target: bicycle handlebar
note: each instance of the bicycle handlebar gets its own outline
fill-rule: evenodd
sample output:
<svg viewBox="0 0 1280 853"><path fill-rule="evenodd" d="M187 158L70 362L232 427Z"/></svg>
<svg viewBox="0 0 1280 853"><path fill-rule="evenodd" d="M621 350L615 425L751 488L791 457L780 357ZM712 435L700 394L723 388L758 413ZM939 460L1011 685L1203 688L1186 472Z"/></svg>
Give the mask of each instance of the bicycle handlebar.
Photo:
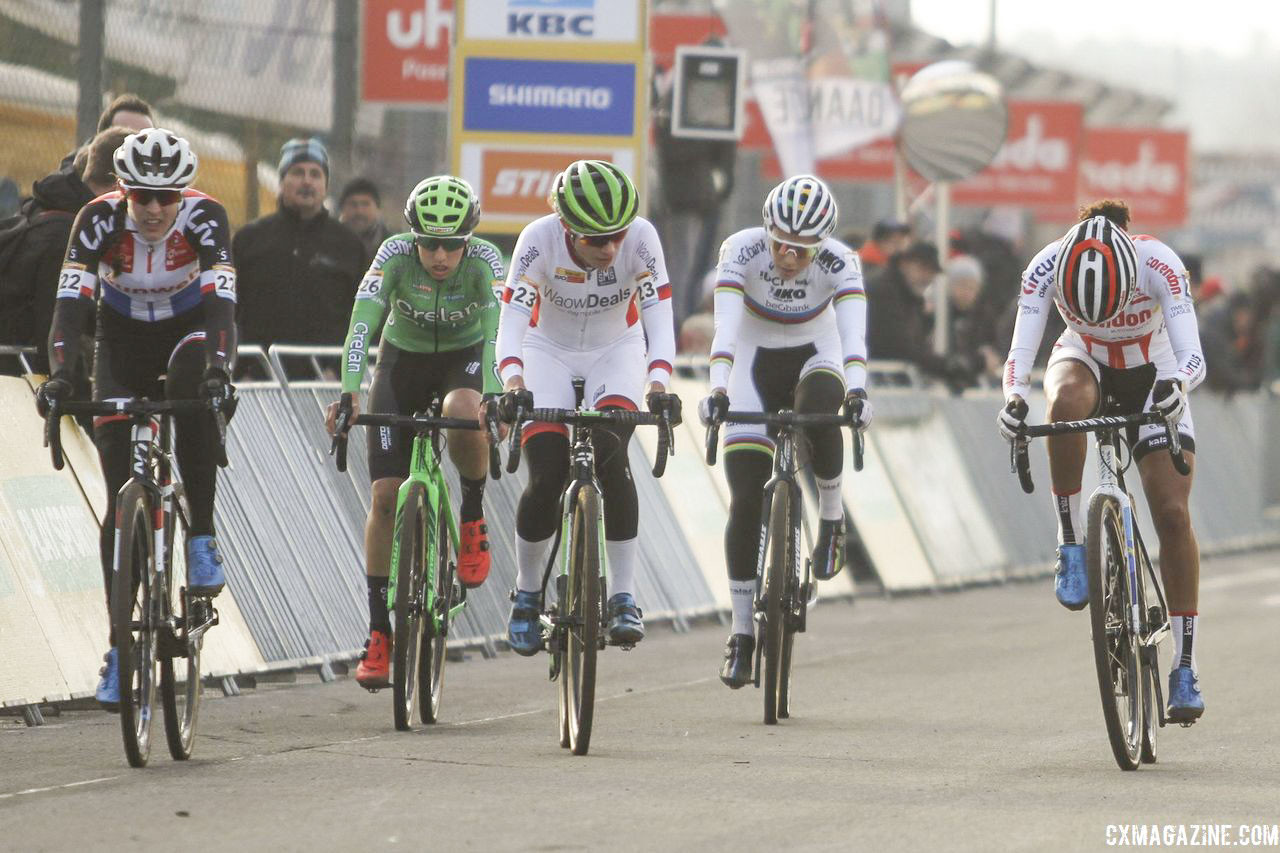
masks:
<svg viewBox="0 0 1280 853"><path fill-rule="evenodd" d="M1017 473L1023 491L1028 494L1034 493L1034 484L1031 477L1028 448L1029 439L1033 438L1084 433L1094 433L1106 430L1118 430L1131 426L1163 424L1173 465L1180 475L1187 476L1191 471L1183 453L1180 434L1175 424L1155 410L1131 415L1106 415L1074 421L1061 421L1025 427L1021 432L1020 437L1011 444L1011 470Z"/></svg>
<svg viewBox="0 0 1280 853"><path fill-rule="evenodd" d="M524 424L528 421L590 427L621 425L639 426L652 425L660 427L657 457L652 472L655 478L661 477L665 471L667 457L674 454L674 435L669 415L665 412L659 414L621 409L591 410L548 408L535 408L527 410L521 407L516 411L511 432L507 471L512 474L518 469L521 453L521 442Z"/></svg>
<svg viewBox="0 0 1280 853"><path fill-rule="evenodd" d="M227 461L225 446L226 432L226 419L220 403L212 400L165 400L153 401L145 397L106 401L52 401L45 416L45 446L50 448L53 466L57 470L62 470L66 464L61 441L60 430L61 416L66 415L84 415L95 416L126 415L136 419L160 415L173 415L198 412L209 412L213 415L218 437L218 465L225 468Z"/></svg>
<svg viewBox="0 0 1280 853"><path fill-rule="evenodd" d="M339 411L330 454L336 456L335 460L337 468L340 472L346 472L347 443L347 434L352 426L387 427L394 429L412 430L418 433L445 429L452 430L470 430L479 431L485 429L476 420L415 414L410 416L386 413L361 413L348 423L346 411ZM496 456L496 446L491 445L490 454L491 472Z"/></svg>
<svg viewBox="0 0 1280 853"><path fill-rule="evenodd" d="M862 471L864 463L864 435L857 429L853 418L847 415L834 413L800 413L789 410L768 413L728 411L723 418L708 425L705 449L707 465L712 466L716 465L719 427L723 423L754 424L790 429L814 426L842 426L852 428L853 432L851 439L854 471Z"/></svg>

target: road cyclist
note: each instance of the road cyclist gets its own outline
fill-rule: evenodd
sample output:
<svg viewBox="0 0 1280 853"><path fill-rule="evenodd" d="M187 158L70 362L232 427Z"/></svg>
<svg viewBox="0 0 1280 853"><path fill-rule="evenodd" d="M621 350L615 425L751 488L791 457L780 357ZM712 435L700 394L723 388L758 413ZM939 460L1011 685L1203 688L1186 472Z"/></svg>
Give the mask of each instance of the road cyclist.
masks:
<svg viewBox="0 0 1280 853"><path fill-rule="evenodd" d="M501 254L493 244L472 235L481 218L480 199L466 180L441 174L421 180L410 192L403 212L410 230L384 240L358 288L344 350L341 399L328 407L326 421L331 435L359 421L361 384L367 369L370 348L381 327L381 340L366 409L372 413L402 415L426 412L434 396L443 399L443 417L476 421L481 410L482 394L500 390L494 367L494 348L499 312L496 287L505 279ZM373 691L390 685L391 627L387 587L398 494L409 473L414 432L383 425L368 433L367 456L373 491L365 531L366 572L370 618L369 638L355 677L360 685ZM445 432L449 455L461 480L458 576L464 587L475 588L486 580L490 567L488 534L483 512L484 481L488 468L488 440L479 430L450 429Z"/></svg>
<svg viewBox="0 0 1280 853"><path fill-rule="evenodd" d="M831 190L817 177L802 175L785 179L770 191L762 207L763 225L742 230L726 239L720 250L714 299L715 332L710 357L710 394L700 402L699 415L705 425L720 424L731 407L741 412L775 412L786 409L802 414L851 413L859 431L869 426L873 410L866 393L866 298L858 254L831 236L839 214ZM725 550L733 619L720 676L728 687L737 689L751 681L755 642L754 621L765 487L772 471L777 427L731 422L725 432L724 463L730 491L729 519L725 531ZM818 494L819 523L811 558L813 575L822 581L839 573L844 559L844 512L840 489L844 455L839 424L805 427Z"/></svg>

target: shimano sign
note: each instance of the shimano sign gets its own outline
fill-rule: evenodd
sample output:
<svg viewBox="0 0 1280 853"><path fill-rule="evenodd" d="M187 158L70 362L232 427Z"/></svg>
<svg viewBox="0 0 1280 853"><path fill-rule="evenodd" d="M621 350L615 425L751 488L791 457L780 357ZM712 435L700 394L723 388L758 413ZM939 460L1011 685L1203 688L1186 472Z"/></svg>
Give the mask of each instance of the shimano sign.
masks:
<svg viewBox="0 0 1280 853"><path fill-rule="evenodd" d="M524 133L576 134L631 136L635 127L635 65L622 63L600 63L529 59L473 58L464 61L463 129L467 131L504 131Z"/></svg>
<svg viewBox="0 0 1280 853"><path fill-rule="evenodd" d="M536 41L569 41L636 42L640 36L638 0L467 0L465 19L465 36L470 39Z"/></svg>

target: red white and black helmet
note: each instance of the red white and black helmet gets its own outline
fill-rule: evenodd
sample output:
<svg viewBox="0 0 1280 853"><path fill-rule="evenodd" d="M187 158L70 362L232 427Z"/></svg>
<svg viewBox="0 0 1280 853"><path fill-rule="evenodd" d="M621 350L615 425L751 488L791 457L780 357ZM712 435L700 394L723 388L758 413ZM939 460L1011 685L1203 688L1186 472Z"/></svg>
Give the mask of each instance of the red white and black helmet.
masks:
<svg viewBox="0 0 1280 853"><path fill-rule="evenodd" d="M1136 246L1124 230L1103 216L1096 216L1074 225L1060 241L1055 264L1055 278L1058 295L1062 303L1071 314L1089 324L1100 325L1118 315L1128 302L1137 282L1138 264Z"/></svg>
<svg viewBox="0 0 1280 853"><path fill-rule="evenodd" d="M835 230L837 219L837 210L835 200L829 188L817 177L810 175L799 175L787 179L771 190L763 206L762 214L765 228L809 238L824 239Z"/></svg>
<svg viewBox="0 0 1280 853"><path fill-rule="evenodd" d="M137 189L181 189L190 185L197 172L198 160L187 141L168 130L160 128L150 128L128 135L114 153L114 170L122 186Z"/></svg>

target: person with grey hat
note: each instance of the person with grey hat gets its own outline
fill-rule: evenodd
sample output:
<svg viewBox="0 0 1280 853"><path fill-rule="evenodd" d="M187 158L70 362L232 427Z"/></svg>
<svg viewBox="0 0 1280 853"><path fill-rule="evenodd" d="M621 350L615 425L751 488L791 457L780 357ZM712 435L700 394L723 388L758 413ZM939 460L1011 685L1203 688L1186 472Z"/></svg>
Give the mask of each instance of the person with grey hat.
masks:
<svg viewBox="0 0 1280 853"><path fill-rule="evenodd" d="M279 163L280 189L277 211L241 227L232 244L239 274L239 317L243 342L267 345L274 343L329 344L343 338L354 301L355 292L368 260L363 242L329 213L324 204L329 182L329 157L323 142L315 138L293 138L282 146Z"/></svg>

